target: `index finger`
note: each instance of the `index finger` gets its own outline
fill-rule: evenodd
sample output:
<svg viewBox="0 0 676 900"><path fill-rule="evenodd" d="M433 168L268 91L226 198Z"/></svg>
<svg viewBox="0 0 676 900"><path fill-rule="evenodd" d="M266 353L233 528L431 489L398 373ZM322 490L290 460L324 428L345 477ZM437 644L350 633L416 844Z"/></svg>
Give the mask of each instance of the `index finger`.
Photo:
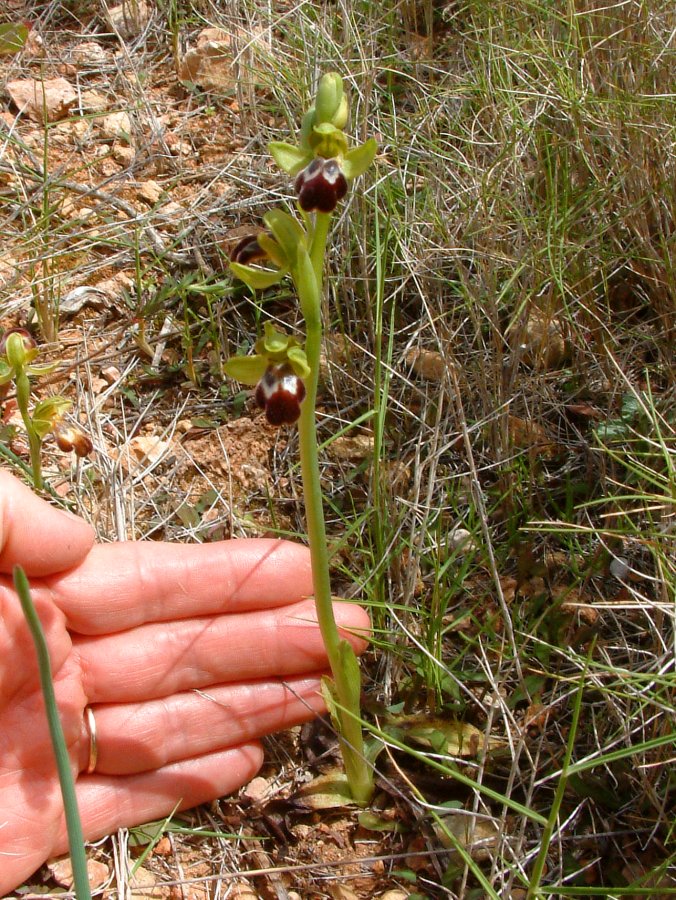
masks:
<svg viewBox="0 0 676 900"><path fill-rule="evenodd" d="M150 542L129 542L95 546L81 564L68 572L45 580L43 584L58 607L66 614L68 628L82 634L101 634L128 629L146 623L199 616L268 608L296 602L312 594L312 577L309 551L303 545L281 540L257 539L239 539L208 544L186 545Z"/></svg>

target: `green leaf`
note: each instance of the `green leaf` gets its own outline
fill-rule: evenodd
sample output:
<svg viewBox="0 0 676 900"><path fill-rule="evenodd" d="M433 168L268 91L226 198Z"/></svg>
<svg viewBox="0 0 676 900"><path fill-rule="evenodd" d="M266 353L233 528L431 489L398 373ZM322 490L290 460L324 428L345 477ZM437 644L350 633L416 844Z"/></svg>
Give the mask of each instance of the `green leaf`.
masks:
<svg viewBox="0 0 676 900"><path fill-rule="evenodd" d="M237 263L231 262L230 269L234 275L242 281L253 290L263 290L271 286L280 282L286 273L284 270L275 270L261 269Z"/></svg>
<svg viewBox="0 0 676 900"><path fill-rule="evenodd" d="M262 356L254 355L256 356L240 356L232 357L226 361L224 368L226 374L230 377L244 384L251 385L256 385L266 371L268 364L267 360Z"/></svg>
<svg viewBox="0 0 676 900"><path fill-rule="evenodd" d="M294 265L300 247L306 246L306 234L300 223L292 216L283 210L275 208L265 214L264 221L278 243L290 266Z"/></svg>
<svg viewBox="0 0 676 900"><path fill-rule="evenodd" d="M340 660L346 685L349 692L349 697L345 698L346 702L346 706L351 712L359 711L361 688L361 675L358 661L352 645L347 640L343 639L339 643L338 648Z"/></svg>
<svg viewBox="0 0 676 900"><path fill-rule="evenodd" d="M294 278L297 290L302 314L307 324L317 321L320 316L320 300L316 277L312 263L306 248L302 246L299 250Z"/></svg>
<svg viewBox="0 0 676 900"><path fill-rule="evenodd" d="M371 811L366 810L358 814L358 822L361 827L371 831L400 833L405 830L402 823Z"/></svg>
<svg viewBox="0 0 676 900"><path fill-rule="evenodd" d="M334 726L338 729L340 724L335 684L332 678L328 676L322 676L321 681L321 693Z"/></svg>
<svg viewBox="0 0 676 900"><path fill-rule="evenodd" d="M11 54L18 52L24 45L28 36L30 29L22 23L5 23L0 26L0 55Z"/></svg>
<svg viewBox="0 0 676 900"><path fill-rule="evenodd" d="M278 166L289 175L294 176L300 172L312 160L312 155L299 147L283 142L272 142L268 145L268 149Z"/></svg>
<svg viewBox="0 0 676 900"><path fill-rule="evenodd" d="M355 179L366 171L373 161L377 151L377 142L372 138L361 145L350 150L344 157L342 161L342 167L345 177L349 180Z"/></svg>

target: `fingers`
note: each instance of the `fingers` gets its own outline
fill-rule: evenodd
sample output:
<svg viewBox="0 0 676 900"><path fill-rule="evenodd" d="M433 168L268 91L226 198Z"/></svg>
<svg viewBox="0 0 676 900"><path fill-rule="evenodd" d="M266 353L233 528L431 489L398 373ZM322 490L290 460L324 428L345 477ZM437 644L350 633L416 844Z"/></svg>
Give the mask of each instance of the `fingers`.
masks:
<svg viewBox="0 0 676 900"><path fill-rule="evenodd" d="M85 840L95 840L123 827L130 827L170 815L175 810L189 808L233 792L255 775L263 761L262 748L257 744L247 744L177 763L156 771L119 777L94 775L80 778L77 785L77 796ZM68 850L68 841L64 823L52 852L56 855Z"/></svg>
<svg viewBox="0 0 676 900"><path fill-rule="evenodd" d="M281 540L250 539L199 545L176 545L148 542L132 542L95 546L81 565L63 576L47 580L53 601L65 612L70 629L83 634L101 634L128 629L149 622L282 605L308 596L313 592L309 551L301 545Z"/></svg>
<svg viewBox="0 0 676 900"><path fill-rule="evenodd" d="M325 710L318 677L290 679L287 683L275 681L212 687L203 692L187 692L144 703L98 705L92 708L95 717L98 751L96 775L128 775L158 769L178 761L222 750L307 721ZM82 742L80 769L85 770L88 760L88 734Z"/></svg>
<svg viewBox="0 0 676 900"><path fill-rule="evenodd" d="M43 576L69 569L84 558L92 546L94 534L90 526L81 519L67 512L57 509L38 497L26 486L5 471L0 469L0 572L10 573L14 565L21 565L29 577Z"/></svg>
<svg viewBox="0 0 676 900"><path fill-rule="evenodd" d="M228 683L304 674L325 669L327 660L312 601L304 601L286 607L232 615L187 619L169 623L149 624L127 632L97 637L73 637L73 645L81 665L84 690L91 703L134 702L158 698L193 689L203 689L213 684ZM368 634L369 621L366 613L354 604L338 603L335 608L337 622L358 652L363 651L367 641L350 635L347 630Z"/></svg>

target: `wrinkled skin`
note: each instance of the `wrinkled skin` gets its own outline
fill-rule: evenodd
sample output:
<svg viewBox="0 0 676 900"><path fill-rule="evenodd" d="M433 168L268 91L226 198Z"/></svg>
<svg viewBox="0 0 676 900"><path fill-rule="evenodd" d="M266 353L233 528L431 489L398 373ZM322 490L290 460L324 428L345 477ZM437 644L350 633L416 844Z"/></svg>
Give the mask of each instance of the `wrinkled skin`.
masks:
<svg viewBox="0 0 676 900"><path fill-rule="evenodd" d="M311 572L307 549L287 541L243 540L193 546L135 542L97 545L87 523L47 505L8 473L0 470L0 659L0 897L19 885L51 857L68 852L61 796L43 707L34 648L12 585L12 567L18 563L25 568L50 650L56 694L74 772L85 838L93 840L122 827L136 825L232 792L254 776L262 762L260 736L307 720L323 710L318 681L326 661L311 599ZM336 604L336 616L359 653L366 643L353 634L368 631L367 615L355 605ZM87 775L89 737L84 722L84 709L89 703L95 713L99 750L95 773Z"/></svg>

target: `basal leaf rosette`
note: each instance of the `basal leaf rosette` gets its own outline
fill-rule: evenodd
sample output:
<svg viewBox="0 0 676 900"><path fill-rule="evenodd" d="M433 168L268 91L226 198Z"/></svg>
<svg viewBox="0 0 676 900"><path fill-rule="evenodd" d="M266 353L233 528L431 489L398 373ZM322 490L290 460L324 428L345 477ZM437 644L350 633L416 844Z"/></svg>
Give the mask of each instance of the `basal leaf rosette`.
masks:
<svg viewBox="0 0 676 900"><path fill-rule="evenodd" d="M377 148L375 140L371 139L351 149L343 131L348 119L348 103L344 92L342 78L336 73L328 73L321 78L315 103L304 116L297 145L284 142L273 142L269 144L269 149L278 166L286 173L296 178L294 184L300 207L306 212L331 212L346 194L349 182L363 174L373 161Z"/></svg>
<svg viewBox="0 0 676 900"><path fill-rule="evenodd" d="M300 406L306 394L304 381L311 373L304 350L300 342L294 337L278 330L268 321L264 327L264 334L255 344L253 355L232 357L225 364L225 373L244 384L255 385L256 404L264 410L268 421L271 425L293 424L300 417Z"/></svg>

